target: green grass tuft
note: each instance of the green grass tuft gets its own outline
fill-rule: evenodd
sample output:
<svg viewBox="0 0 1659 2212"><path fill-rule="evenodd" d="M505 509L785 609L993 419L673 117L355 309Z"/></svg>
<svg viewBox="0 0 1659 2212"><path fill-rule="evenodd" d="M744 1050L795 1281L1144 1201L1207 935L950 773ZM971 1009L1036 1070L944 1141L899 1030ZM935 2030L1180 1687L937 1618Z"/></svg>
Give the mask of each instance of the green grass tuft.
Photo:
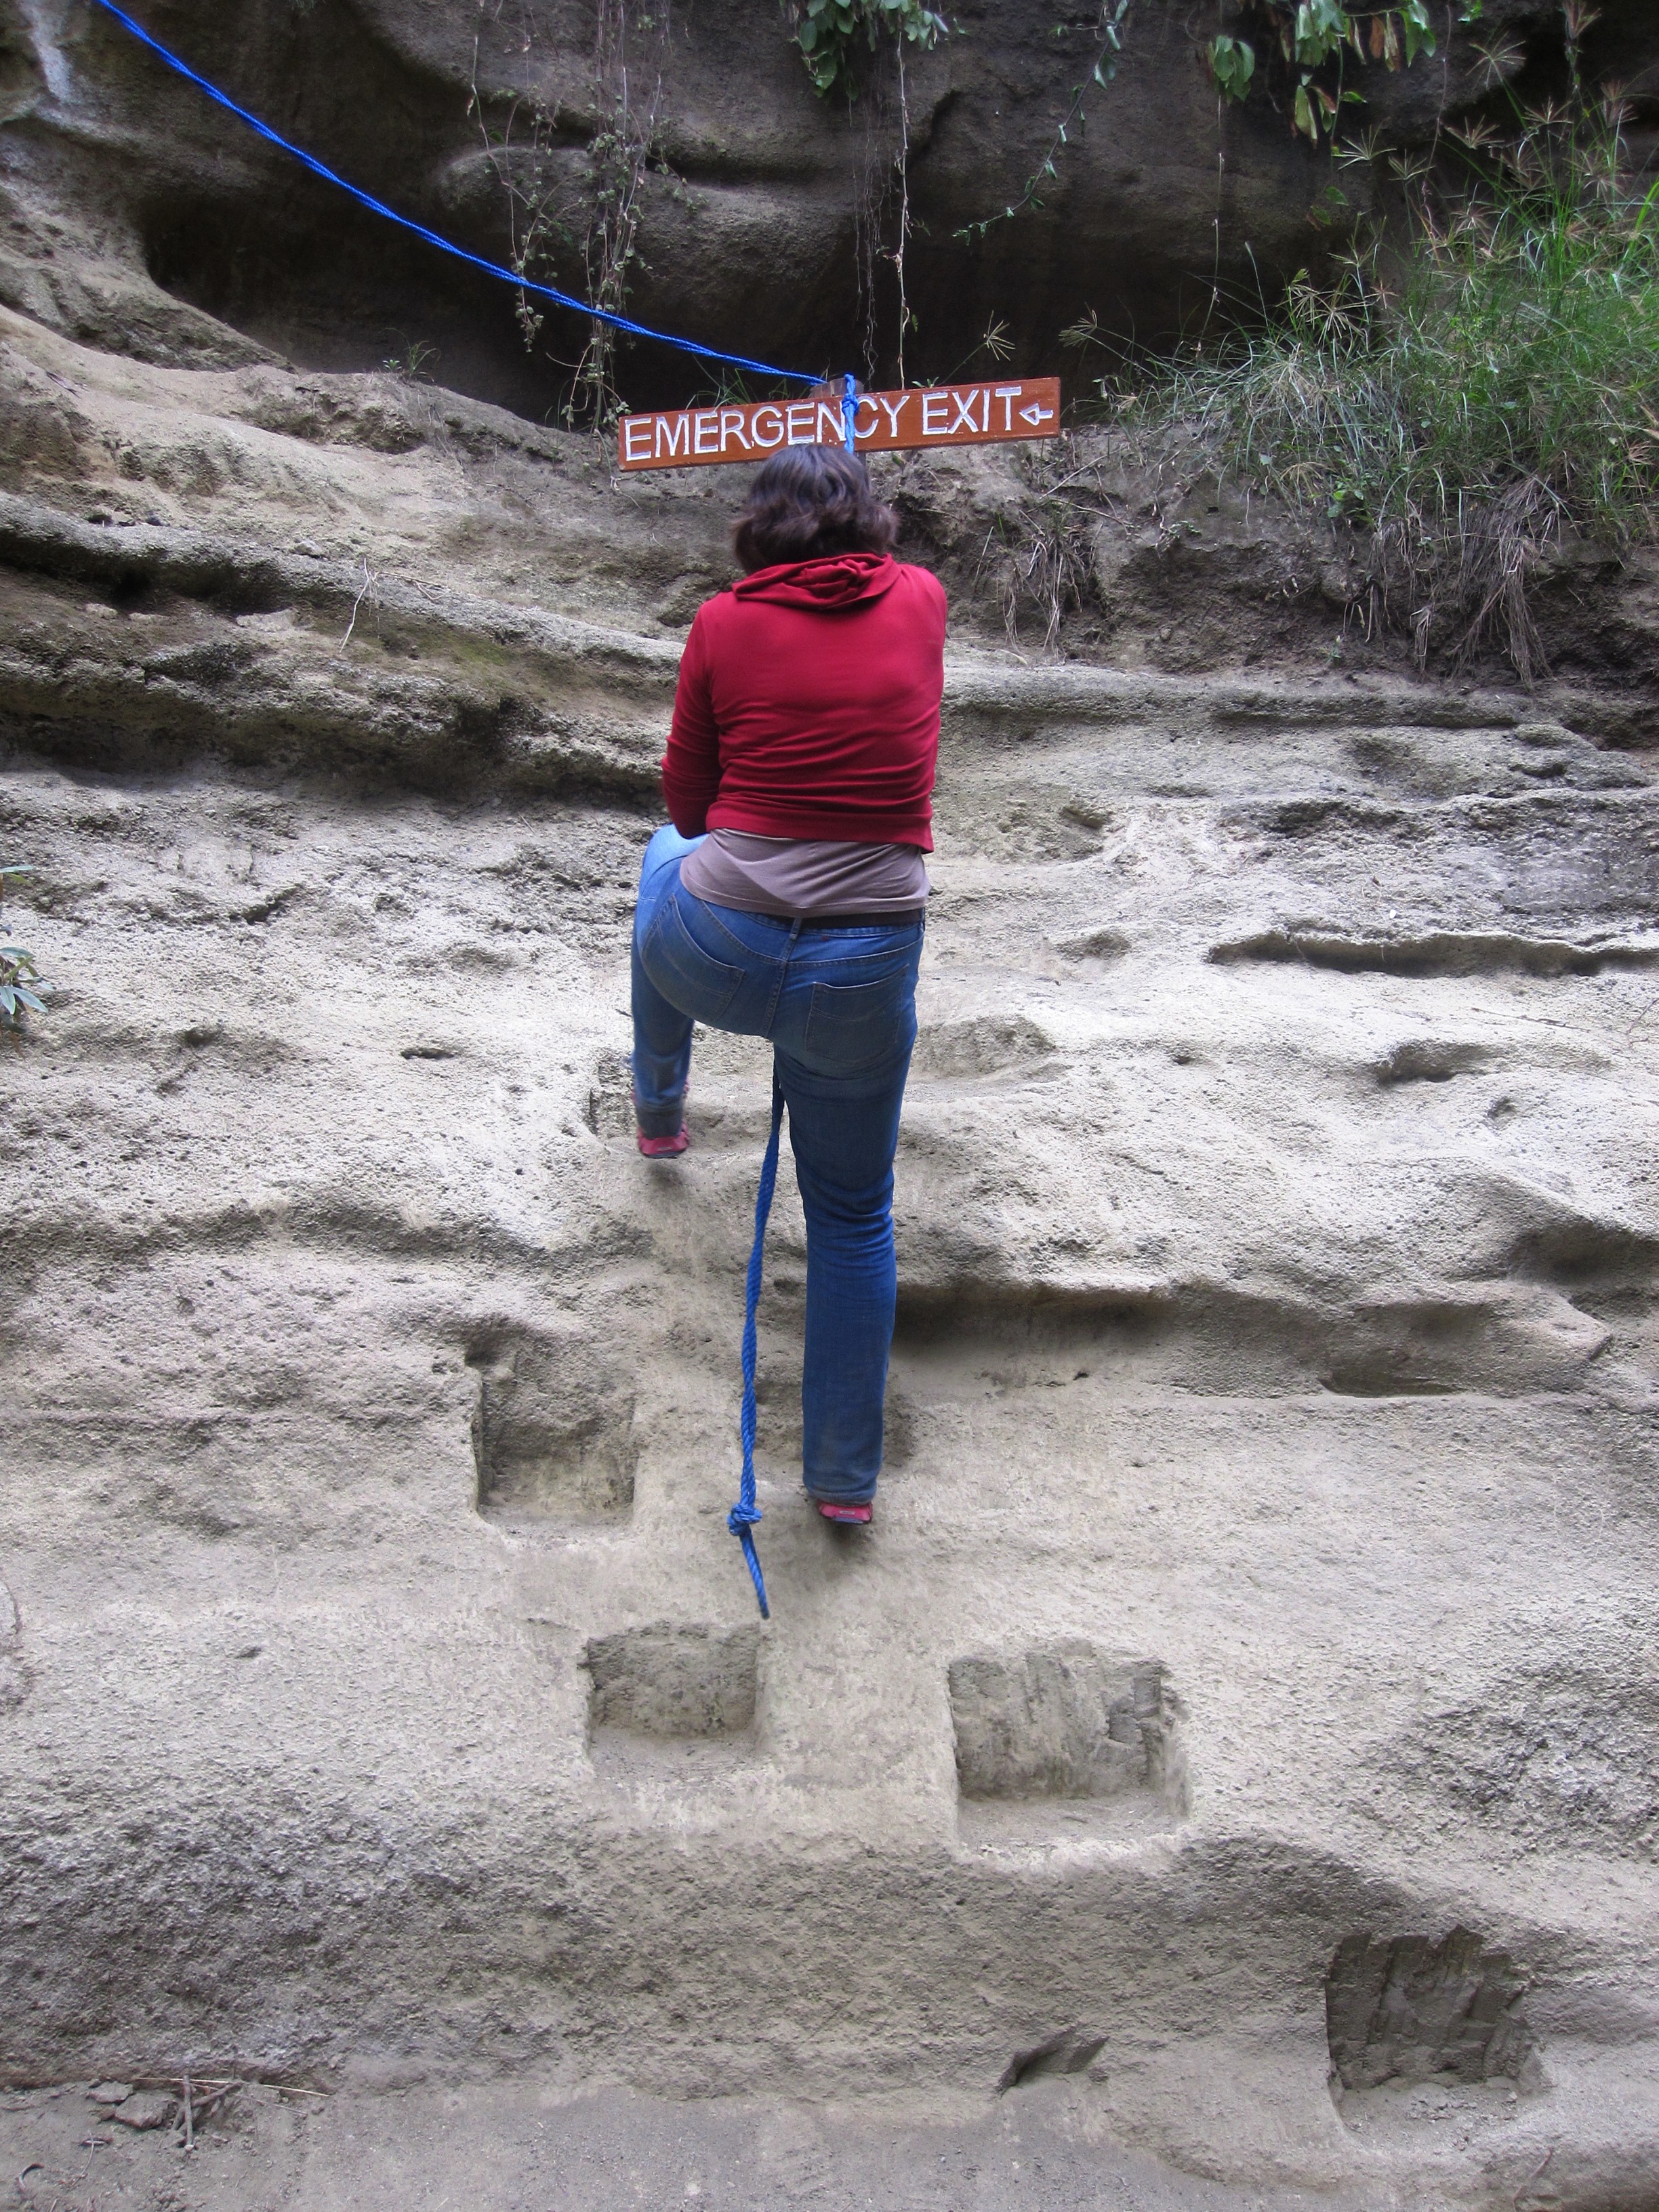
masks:
<svg viewBox="0 0 1659 2212"><path fill-rule="evenodd" d="M1328 289L1298 276L1267 329L1212 348L1190 347L1152 374L1127 362L1099 387L1124 425L1194 431L1218 464L1300 507L1359 524L1372 535L1371 581L1380 613L1413 629L1420 663L1440 641L1461 660L1496 642L1529 683L1543 660L1528 603L1528 582L1549 550L1577 534L1626 549L1659 536L1659 185L1644 190L1627 169L1616 100L1597 113L1525 113L1505 139L1479 125L1452 142L1436 166L1395 164L1411 209L1411 252L1394 264L1380 238L1350 251Z"/></svg>

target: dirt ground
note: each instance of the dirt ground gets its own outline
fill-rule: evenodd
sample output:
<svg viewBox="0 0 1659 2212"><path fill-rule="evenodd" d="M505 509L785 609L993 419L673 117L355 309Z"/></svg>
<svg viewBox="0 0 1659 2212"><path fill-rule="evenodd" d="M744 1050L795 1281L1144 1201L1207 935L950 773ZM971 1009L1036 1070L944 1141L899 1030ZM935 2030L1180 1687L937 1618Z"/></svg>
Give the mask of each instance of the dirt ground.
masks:
<svg viewBox="0 0 1659 2212"><path fill-rule="evenodd" d="M775 2206L823 2207L823 2212L1339 2212L1353 2199L1282 2191L1236 2191L1176 2172L1120 2146L1095 2141L1066 2083L1044 2081L990 2106L967 2104L925 2116L890 2101L659 2100L614 2087L571 2097L523 2080L507 2087L342 2091L324 2098L248 2084L208 2120L187 2152L173 2083L173 2113L161 2128L139 2134L118 2124L78 2087L0 2099L0 2173L31 2212L657 2212L706 2205L719 2212L770 2212Z"/></svg>

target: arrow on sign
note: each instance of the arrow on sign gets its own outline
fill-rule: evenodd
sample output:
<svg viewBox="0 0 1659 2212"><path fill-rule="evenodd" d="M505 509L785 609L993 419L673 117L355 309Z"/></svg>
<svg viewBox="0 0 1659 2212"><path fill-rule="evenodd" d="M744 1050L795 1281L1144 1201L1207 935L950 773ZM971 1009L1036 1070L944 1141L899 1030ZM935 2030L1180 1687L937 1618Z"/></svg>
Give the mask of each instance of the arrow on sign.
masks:
<svg viewBox="0 0 1659 2212"><path fill-rule="evenodd" d="M1019 410L1020 416L1023 421L1034 426L1037 426L1054 418L1052 410L1043 409L1036 404Z"/></svg>

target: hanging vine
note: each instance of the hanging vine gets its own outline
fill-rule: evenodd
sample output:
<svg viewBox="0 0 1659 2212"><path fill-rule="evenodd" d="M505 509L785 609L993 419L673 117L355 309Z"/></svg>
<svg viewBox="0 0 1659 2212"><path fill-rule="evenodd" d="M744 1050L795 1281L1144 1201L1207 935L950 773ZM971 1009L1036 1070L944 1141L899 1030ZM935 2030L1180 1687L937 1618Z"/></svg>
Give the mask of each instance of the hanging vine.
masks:
<svg viewBox="0 0 1659 2212"><path fill-rule="evenodd" d="M893 47L890 76L885 67L869 72L863 104L864 140L860 180L854 207L854 245L865 374L872 382L881 374L878 330L885 270L890 269L896 294L896 324L893 352L899 384L904 384L906 342L919 326L909 297L906 260L915 229L911 204L909 167L912 142L912 118L904 44Z"/></svg>
<svg viewBox="0 0 1659 2212"><path fill-rule="evenodd" d="M899 386L905 385L904 350L907 334L917 325L910 307L906 281L906 258L911 232L908 164L910 137L910 122L903 46L899 45L896 55L901 125L899 150L896 163L898 198L897 237L891 255L897 285L898 307L896 362Z"/></svg>
<svg viewBox="0 0 1659 2212"><path fill-rule="evenodd" d="M674 194L684 190L662 153L663 62L670 24L668 1L631 20L627 0L598 0L590 68L592 121L534 98L514 102L502 125L491 125L477 84L476 52L471 106L508 209L511 267L526 279L559 279L580 261L581 293L590 306L613 313L623 312L631 279L644 270L639 237L645 192L653 176L665 180ZM567 424L610 425L622 409L617 380L617 331L596 319L577 359L561 362L569 374L560 410ZM526 346L536 345L544 317L521 292L515 308ZM635 66L631 48L635 36L653 40L643 68ZM590 127L579 166L573 166L573 136L586 122ZM529 52L532 33L525 31L522 51Z"/></svg>
<svg viewBox="0 0 1659 2212"><path fill-rule="evenodd" d="M1083 137L1086 128L1086 105L1094 88L1106 87L1115 76L1123 31L1133 0L1101 0L1095 48L1089 73L1073 90L1072 102L1040 166L1028 177L1020 192L1000 211L957 229L953 235L971 240L981 238L997 223L1013 219L1028 209L1042 206L1042 195L1049 179L1058 180L1058 161L1073 138ZM1066 27L1056 25L1057 33Z"/></svg>

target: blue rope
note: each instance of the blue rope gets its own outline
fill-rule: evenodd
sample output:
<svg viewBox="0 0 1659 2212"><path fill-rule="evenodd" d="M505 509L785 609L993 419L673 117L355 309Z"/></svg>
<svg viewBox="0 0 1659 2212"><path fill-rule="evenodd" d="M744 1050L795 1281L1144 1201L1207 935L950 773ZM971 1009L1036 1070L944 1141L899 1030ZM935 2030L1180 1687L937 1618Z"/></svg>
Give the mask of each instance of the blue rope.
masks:
<svg viewBox="0 0 1659 2212"><path fill-rule="evenodd" d="M770 1619L763 1578L751 1531L763 1516L757 1505L753 1458L757 1422L755 1380L757 1347L757 1314L761 1287L763 1244L777 1175L784 1098L775 1078L770 1132L763 1164L756 1206L754 1240L747 1273L745 1316L742 1341L743 1391L740 1419L742 1467L739 1499L728 1514L728 1528L738 1538L755 1589L762 1618Z"/></svg>
<svg viewBox="0 0 1659 2212"><path fill-rule="evenodd" d="M288 154L323 180L342 190L362 206L446 253L513 286L624 332L659 343L706 360L722 362L764 376L813 384L823 381L819 374L787 370L653 330L620 314L600 309L554 288L530 281L521 274L465 249L386 205L285 138L185 64L112 0L97 0L97 3L165 64L270 143Z"/></svg>

